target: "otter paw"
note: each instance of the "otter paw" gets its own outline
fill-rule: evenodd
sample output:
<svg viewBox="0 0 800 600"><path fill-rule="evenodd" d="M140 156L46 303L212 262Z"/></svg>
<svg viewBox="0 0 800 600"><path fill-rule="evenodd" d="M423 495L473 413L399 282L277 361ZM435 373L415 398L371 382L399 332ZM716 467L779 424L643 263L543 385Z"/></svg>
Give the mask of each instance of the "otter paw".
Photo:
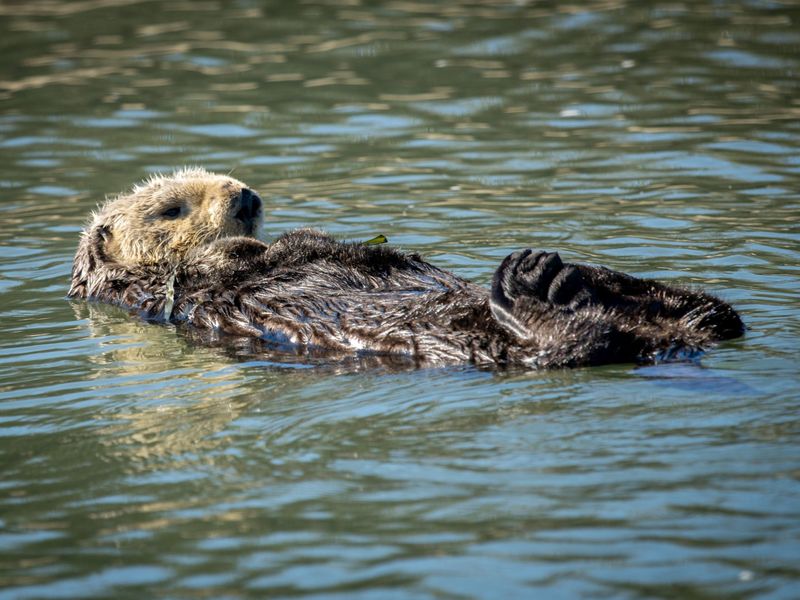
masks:
<svg viewBox="0 0 800 600"><path fill-rule="evenodd" d="M548 289L547 296L547 300L552 304L566 306L572 309L577 309L587 305L593 303L594 297L590 287L580 272L574 265L568 264L554 277Z"/></svg>
<svg viewBox="0 0 800 600"><path fill-rule="evenodd" d="M564 307L577 308L591 302L592 292L580 272L575 266L563 263L558 253L540 252L534 253L530 248L510 254L496 271L492 286L492 302L510 310L517 298L526 297L550 304Z"/></svg>

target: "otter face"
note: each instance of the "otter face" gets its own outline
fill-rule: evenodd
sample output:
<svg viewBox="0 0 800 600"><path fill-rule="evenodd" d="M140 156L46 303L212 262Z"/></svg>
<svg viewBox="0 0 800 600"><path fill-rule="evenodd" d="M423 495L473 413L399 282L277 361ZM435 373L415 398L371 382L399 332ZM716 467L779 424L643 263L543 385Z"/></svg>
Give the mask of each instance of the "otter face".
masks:
<svg viewBox="0 0 800 600"><path fill-rule="evenodd" d="M261 198L243 183L230 177L210 173L198 167L179 171L167 176L156 176L137 186L129 193L107 202L94 217L88 236L99 239L91 233L98 233L103 245L103 254L110 260L129 267L178 262L192 249L220 238L235 236L258 236L263 214Z"/></svg>

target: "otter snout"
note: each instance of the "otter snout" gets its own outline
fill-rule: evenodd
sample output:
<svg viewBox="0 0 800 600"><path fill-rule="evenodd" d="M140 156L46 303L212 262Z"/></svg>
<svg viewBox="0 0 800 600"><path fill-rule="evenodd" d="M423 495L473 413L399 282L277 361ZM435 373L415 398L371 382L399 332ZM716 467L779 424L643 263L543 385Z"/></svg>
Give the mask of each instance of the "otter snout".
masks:
<svg viewBox="0 0 800 600"><path fill-rule="evenodd" d="M252 225L260 216L262 204L260 197L254 192L248 188L243 188L240 193L238 199L238 209L234 216L243 223L248 226L248 229L252 229Z"/></svg>

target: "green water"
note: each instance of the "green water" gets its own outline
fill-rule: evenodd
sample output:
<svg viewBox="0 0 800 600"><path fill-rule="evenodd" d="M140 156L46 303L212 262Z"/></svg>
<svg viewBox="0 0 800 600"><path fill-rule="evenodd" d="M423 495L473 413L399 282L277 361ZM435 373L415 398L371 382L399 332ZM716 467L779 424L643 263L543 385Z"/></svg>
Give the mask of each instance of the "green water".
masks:
<svg viewBox="0 0 800 600"><path fill-rule="evenodd" d="M499 2L234 2L36 1L0 4L0 599L103 597L154 598L314 597L319 598L796 598L800 587L800 439L798 358L800 326L800 11L794 2ZM706 354L701 363L503 374L466 367L398 372L376 369L344 373L201 345L168 327L143 324L119 309L66 301L69 270L80 227L95 204L148 175L188 164L229 172L258 190L267 203L267 238L299 225L314 225L351 240L386 234L392 242L485 285L505 254L526 246L559 251L567 258L709 289L738 306L750 328L746 337Z"/></svg>

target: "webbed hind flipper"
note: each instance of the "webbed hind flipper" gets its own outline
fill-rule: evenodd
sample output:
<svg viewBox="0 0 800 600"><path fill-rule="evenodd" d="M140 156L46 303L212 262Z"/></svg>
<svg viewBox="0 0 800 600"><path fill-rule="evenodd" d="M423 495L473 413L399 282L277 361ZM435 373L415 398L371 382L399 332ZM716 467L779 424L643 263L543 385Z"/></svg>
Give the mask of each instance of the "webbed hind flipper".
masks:
<svg viewBox="0 0 800 600"><path fill-rule="evenodd" d="M649 322L664 322L673 321L694 335L707 337L709 341L718 341L739 337L744 333L745 327L738 313L730 304L706 292L670 285L651 279L643 279L602 267L586 265L576 265L588 287L592 288L597 304L609 309L613 309Z"/></svg>
<svg viewBox="0 0 800 600"><path fill-rule="evenodd" d="M525 348L526 360L537 366L572 366L634 361L676 360L689 355L696 356L719 340L739 336L744 327L734 308L711 295L666 285L656 281L639 278L602 268L563 263L557 253L535 252L527 249L510 254L495 272L490 299L491 312L496 321L510 333L517 337Z"/></svg>
<svg viewBox="0 0 800 600"><path fill-rule="evenodd" d="M558 253L534 252L529 248L512 253L504 260L494 274L491 291L490 304L493 315L500 324L523 340L531 338L534 334L527 324L534 320L538 313L573 311L592 302L593 294L580 272L575 266L563 263Z"/></svg>

